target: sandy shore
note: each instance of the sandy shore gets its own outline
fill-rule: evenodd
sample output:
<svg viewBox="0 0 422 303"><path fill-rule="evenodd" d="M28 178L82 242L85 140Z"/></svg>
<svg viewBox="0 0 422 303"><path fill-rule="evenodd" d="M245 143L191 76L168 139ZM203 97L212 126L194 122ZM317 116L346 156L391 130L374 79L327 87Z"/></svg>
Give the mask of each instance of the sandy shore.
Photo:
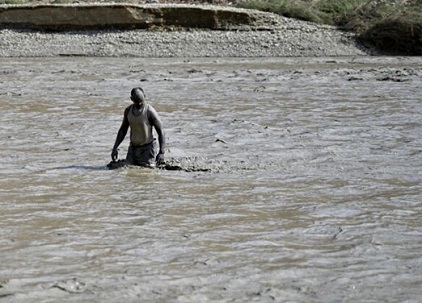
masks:
<svg viewBox="0 0 422 303"><path fill-rule="evenodd" d="M165 29L143 30L90 30L59 32L49 32L26 30L4 29L0 30L0 57L45 57L68 56L117 57L243 57L315 57L338 56L361 56L373 54L371 50L364 47L357 42L353 33L344 32L332 27L276 16L280 19L275 24L259 30L249 28L229 30Z"/></svg>

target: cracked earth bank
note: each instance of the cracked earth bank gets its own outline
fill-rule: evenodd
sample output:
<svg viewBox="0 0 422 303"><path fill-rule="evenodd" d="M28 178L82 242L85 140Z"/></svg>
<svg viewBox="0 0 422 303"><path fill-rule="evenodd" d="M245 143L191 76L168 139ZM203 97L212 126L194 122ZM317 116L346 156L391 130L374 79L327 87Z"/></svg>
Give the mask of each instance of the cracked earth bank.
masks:
<svg viewBox="0 0 422 303"><path fill-rule="evenodd" d="M273 14L253 11L258 16L253 24L233 26L220 29L203 29L180 27L154 27L147 29L124 30L110 29L95 30L91 29L83 29L68 31L49 31L6 28L0 30L0 57L45 57L68 56L112 57L154 57L158 58L175 57L183 58L200 57L316 57L339 56L362 56L374 54L373 50L365 47L357 42L353 33L343 31L331 26L321 25L287 18ZM243 12L248 10L233 8L224 8L206 5L202 8L227 9ZM176 7L184 6L179 4L172 4ZM184 5L185 8L193 5Z"/></svg>

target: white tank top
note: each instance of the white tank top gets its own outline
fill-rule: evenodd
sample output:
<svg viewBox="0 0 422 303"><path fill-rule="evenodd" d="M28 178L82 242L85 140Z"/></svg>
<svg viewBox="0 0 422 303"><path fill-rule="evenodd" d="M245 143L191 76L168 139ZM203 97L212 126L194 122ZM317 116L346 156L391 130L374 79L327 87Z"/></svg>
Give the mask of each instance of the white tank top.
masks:
<svg viewBox="0 0 422 303"><path fill-rule="evenodd" d="M152 126L149 121L147 114L149 105L147 103L140 111L136 110L133 105L130 106L128 114L128 119L130 127L130 137L131 145L136 146L141 146L149 143L153 141L153 135Z"/></svg>

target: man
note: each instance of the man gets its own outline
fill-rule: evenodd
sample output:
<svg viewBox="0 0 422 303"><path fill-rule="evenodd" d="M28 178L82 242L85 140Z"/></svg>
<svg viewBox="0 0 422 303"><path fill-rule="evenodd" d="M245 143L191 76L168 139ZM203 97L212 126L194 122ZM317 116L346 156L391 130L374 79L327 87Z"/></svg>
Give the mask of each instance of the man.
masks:
<svg viewBox="0 0 422 303"><path fill-rule="evenodd" d="M150 167L155 166L155 163L160 164L164 164L164 159L165 137L161 121L155 109L145 101L145 94L141 87L132 88L131 95L131 99L134 103L125 109L122 123L117 135L111 155L112 160L115 161L118 159L118 148L124 139L130 125L130 143L126 158L126 164ZM159 150L158 151L156 139L153 136L153 127L158 135Z"/></svg>

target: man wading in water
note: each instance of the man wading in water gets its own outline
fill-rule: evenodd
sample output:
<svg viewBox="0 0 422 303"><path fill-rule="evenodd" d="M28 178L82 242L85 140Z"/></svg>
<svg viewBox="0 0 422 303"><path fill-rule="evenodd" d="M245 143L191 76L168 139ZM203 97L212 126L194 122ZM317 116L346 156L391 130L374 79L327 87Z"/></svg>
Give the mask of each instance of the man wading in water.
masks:
<svg viewBox="0 0 422 303"><path fill-rule="evenodd" d="M130 125L130 143L126 158L126 164L150 167L154 167L156 162L159 165L164 163L164 157L165 139L161 121L155 109L145 101L145 95L142 87L132 88L131 95L132 105L128 106L125 110L122 123L117 135L111 155L112 161L115 162L118 158L118 147L124 139ZM153 129L154 127L158 135L159 150L157 155L157 142L153 135Z"/></svg>

